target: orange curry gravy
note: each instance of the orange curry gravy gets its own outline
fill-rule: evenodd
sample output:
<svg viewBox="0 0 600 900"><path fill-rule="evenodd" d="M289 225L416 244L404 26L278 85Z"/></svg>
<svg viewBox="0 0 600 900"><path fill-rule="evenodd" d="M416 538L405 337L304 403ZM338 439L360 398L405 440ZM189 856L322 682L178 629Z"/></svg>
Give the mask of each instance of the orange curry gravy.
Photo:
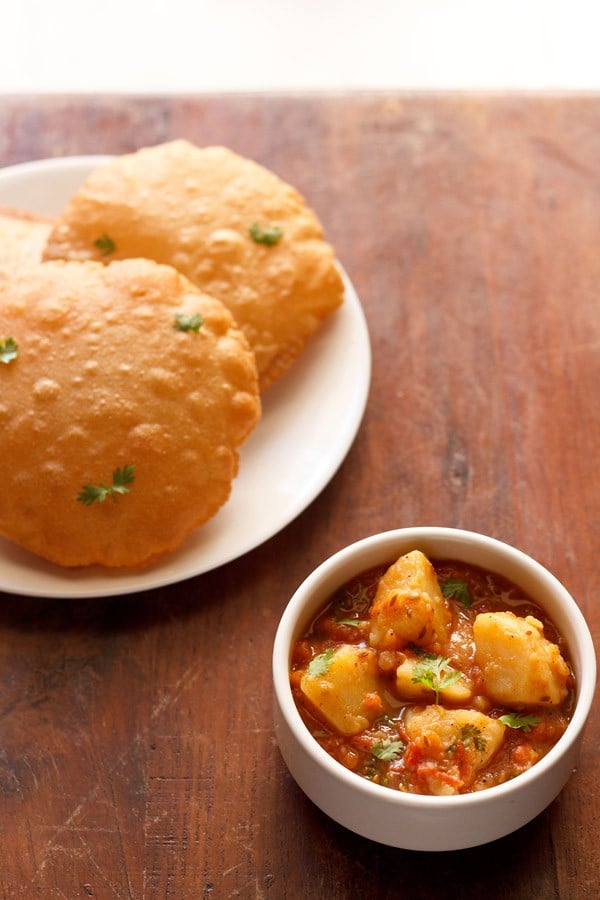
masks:
<svg viewBox="0 0 600 900"><path fill-rule="evenodd" d="M290 678L295 702L307 727L316 741L337 761L363 778L402 791L422 794L441 793L431 789L431 765L438 765L438 775L450 770L455 776L447 793L467 793L503 783L530 768L550 750L567 728L574 702L574 676L565 641L542 609L516 586L500 576L466 563L444 560L430 560L443 593L451 608L452 626L449 648L443 651L450 665L470 678L474 686L472 699L459 707L480 711L493 719L509 716L514 724L505 728L501 746L477 773L465 771L469 765L467 749L475 734L466 732L449 746L441 747L437 758L430 753L425 760L422 745L410 739L406 726L407 714L436 702L450 710L452 705L432 695L430 700L406 700L398 695L394 675L396 663L405 655L378 653L378 669L383 689L365 697L365 705L374 704L368 727L358 733L347 735L336 730L302 692L300 685L303 674L315 657L348 644L369 647L369 614L379 580L388 567L384 566L364 572L346 584L334 594L293 648ZM477 614L508 610L520 617L532 615L542 623L544 637L557 645L569 669L567 697L560 706L520 707L499 705L488 697L475 658L473 623ZM451 597L443 587L451 579L467 584L468 598ZM420 649L413 646L405 648L407 654L423 655Z"/></svg>

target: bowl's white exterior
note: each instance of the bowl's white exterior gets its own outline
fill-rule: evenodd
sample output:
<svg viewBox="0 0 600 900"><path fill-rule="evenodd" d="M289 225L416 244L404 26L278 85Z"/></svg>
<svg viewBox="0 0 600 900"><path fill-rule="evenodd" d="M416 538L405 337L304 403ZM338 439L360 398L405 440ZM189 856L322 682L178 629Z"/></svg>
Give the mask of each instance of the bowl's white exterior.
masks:
<svg viewBox="0 0 600 900"><path fill-rule="evenodd" d="M583 729L591 706L596 678L596 663L591 635L577 604L558 580L539 564L520 551L487 536L461 530L435 527L413 527L377 534L346 547L321 564L298 588L285 610L275 637L273 660L276 733L282 755L297 784L318 807L336 821L355 832L380 843L411 850L443 851L460 849L486 843L514 831L538 815L559 793L575 767ZM577 680L577 699L573 718L557 745L530 770L508 783L479 792L455 797L420 796L394 791L360 778L332 759L309 734L295 706L289 683L290 648L335 589L354 576L371 567L390 562L411 549L419 549L432 558L459 560L492 570L515 582L543 607L567 641Z"/></svg>

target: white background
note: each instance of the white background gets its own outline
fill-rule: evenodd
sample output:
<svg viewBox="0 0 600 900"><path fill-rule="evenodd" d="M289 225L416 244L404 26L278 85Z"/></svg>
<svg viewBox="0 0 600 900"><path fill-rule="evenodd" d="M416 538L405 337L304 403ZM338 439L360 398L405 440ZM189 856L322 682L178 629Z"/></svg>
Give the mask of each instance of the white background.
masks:
<svg viewBox="0 0 600 900"><path fill-rule="evenodd" d="M357 88L527 90L600 90L600 0L337 0L92 0L4 0L0 17L0 92L123 92L284 91Z"/></svg>

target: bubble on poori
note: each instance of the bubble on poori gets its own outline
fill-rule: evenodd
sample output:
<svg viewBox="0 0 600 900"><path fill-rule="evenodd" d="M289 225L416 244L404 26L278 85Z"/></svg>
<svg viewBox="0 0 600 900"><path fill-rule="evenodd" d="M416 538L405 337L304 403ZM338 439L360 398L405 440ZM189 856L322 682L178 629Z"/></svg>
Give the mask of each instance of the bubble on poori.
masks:
<svg viewBox="0 0 600 900"><path fill-rule="evenodd" d="M0 534L27 549L60 565L140 566L177 547L190 533L211 519L228 499L239 464L238 449L260 419L260 400L254 355L225 305L201 291L175 269L142 258L103 264L95 262L49 262L21 270L0 284L0 353L11 342L0 367L0 431L2 435L0 477Z"/></svg>
<svg viewBox="0 0 600 900"><path fill-rule="evenodd" d="M265 167L222 146L200 148L184 140L176 140L117 157L94 170L67 204L51 233L45 251L46 259L98 260L103 262L130 257L145 257L174 266L198 286L226 304L241 327L255 353L261 391L280 378L299 357L307 341L343 301L344 285L331 245L324 240L322 224L298 191Z"/></svg>

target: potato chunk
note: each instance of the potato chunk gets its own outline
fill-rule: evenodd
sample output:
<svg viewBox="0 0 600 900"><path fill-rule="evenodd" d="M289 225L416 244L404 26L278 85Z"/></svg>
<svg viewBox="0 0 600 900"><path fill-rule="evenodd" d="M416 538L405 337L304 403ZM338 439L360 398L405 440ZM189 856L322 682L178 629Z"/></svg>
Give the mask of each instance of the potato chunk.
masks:
<svg viewBox="0 0 600 900"><path fill-rule="evenodd" d="M401 649L411 643L421 647L439 649L447 643L451 619L449 607L440 589L433 566L424 554L417 550L403 555L385 572L379 582L371 611L370 644L380 650Z"/></svg>
<svg viewBox="0 0 600 900"><path fill-rule="evenodd" d="M405 758L405 764L414 770L427 786L429 792L436 795L449 795L458 793L471 785L478 773L499 749L504 738L505 726L499 721L474 710L468 709L447 710L437 704L422 708L415 708L407 713L405 722L407 734L411 743Z"/></svg>
<svg viewBox="0 0 600 900"><path fill-rule="evenodd" d="M475 660L481 670L487 693L497 702L511 706L553 706L560 705L567 696L567 681L569 677L569 668L560 653L558 646L544 637L542 623L532 616L520 617L509 611L478 614L474 622Z"/></svg>
<svg viewBox="0 0 600 900"><path fill-rule="evenodd" d="M302 677L300 685L303 693L319 711L324 718L342 734L350 735L358 733L368 727L374 719L384 711L380 692L381 688L378 672L376 651L371 648L345 644L336 649L322 674L311 674L308 669Z"/></svg>
<svg viewBox="0 0 600 900"><path fill-rule="evenodd" d="M434 691L425 684L413 681L419 666L423 666L423 660L416 658L407 658L396 668L396 689L400 697L410 700L421 700L427 702L432 702L434 698ZM461 674L461 678L452 684L440 688L439 695L442 700L448 703L461 704L467 703L473 696L473 683L465 674Z"/></svg>

